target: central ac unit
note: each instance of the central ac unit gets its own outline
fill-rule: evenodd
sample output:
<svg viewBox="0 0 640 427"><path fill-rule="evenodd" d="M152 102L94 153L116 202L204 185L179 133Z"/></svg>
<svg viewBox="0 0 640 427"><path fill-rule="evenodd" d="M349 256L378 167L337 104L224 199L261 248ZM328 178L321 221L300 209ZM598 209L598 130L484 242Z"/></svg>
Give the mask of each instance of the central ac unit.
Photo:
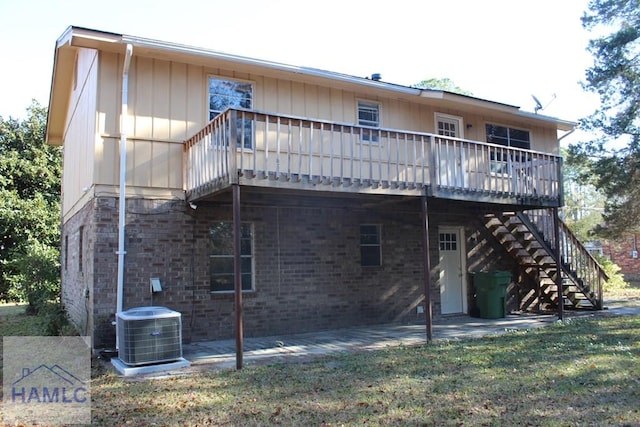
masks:
<svg viewBox="0 0 640 427"><path fill-rule="evenodd" d="M182 358L181 319L181 314L164 307L151 306L134 308L118 313L117 322L119 345L118 356L121 361L128 365L140 365L169 362Z"/></svg>

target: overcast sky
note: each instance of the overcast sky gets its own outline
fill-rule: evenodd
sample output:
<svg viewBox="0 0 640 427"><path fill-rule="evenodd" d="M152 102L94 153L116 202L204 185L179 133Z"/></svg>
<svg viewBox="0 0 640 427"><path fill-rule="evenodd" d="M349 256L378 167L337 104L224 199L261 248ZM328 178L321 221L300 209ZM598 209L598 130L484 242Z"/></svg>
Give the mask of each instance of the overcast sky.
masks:
<svg viewBox="0 0 640 427"><path fill-rule="evenodd" d="M386 82L411 85L428 78L450 78L459 86L479 97L518 106L532 112L535 105L531 95L535 95L545 107L544 114L575 121L591 113L598 105L597 97L582 90L580 83L593 58L585 49L591 35L581 27L580 18L587 7L588 0L367 0L325 0L316 2L301 0L30 0L0 0L0 38L2 57L0 68L0 116L22 118L32 98L48 106L55 41L70 25L209 48L224 52L290 64L324 69L364 77L378 72Z"/></svg>

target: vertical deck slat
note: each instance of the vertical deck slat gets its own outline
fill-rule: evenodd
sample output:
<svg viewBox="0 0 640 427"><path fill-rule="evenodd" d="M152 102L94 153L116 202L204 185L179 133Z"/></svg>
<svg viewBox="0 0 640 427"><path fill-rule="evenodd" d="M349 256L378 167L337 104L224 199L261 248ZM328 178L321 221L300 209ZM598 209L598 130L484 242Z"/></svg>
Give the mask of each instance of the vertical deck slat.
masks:
<svg viewBox="0 0 640 427"><path fill-rule="evenodd" d="M264 127L263 143L264 149L264 164L262 172L263 174L263 178L268 178L269 162L269 141L268 137L269 131L269 116L265 114Z"/></svg>
<svg viewBox="0 0 640 427"><path fill-rule="evenodd" d="M298 165L297 170L298 182L301 178L302 170L302 153L303 147L302 149L303 139L303 132L302 119L297 122L299 123L298 132L299 137L298 140Z"/></svg>
<svg viewBox="0 0 640 427"><path fill-rule="evenodd" d="M281 146L280 136L281 128L281 119L278 115L276 122L276 178L280 178L280 172L281 172L280 168Z"/></svg>
<svg viewBox="0 0 640 427"><path fill-rule="evenodd" d="M350 171L349 178L351 178L351 185L353 182L353 178L355 178L354 173L354 131L353 127L350 127L349 148L350 146Z"/></svg>
<svg viewBox="0 0 640 427"><path fill-rule="evenodd" d="M339 137L340 143L340 183L343 183L345 178L344 171L345 158L344 157L344 126L340 126L340 135L339 133L340 139Z"/></svg>
<svg viewBox="0 0 640 427"><path fill-rule="evenodd" d="M321 181L322 179L323 181L325 177L324 174L324 159L323 155L324 149L324 123L321 122L318 134L319 134L318 141L318 153L320 169L319 173Z"/></svg>
<svg viewBox="0 0 640 427"><path fill-rule="evenodd" d="M309 123L309 127L310 131L309 135L308 152L308 166L309 170L308 172L310 182L313 178L313 159L314 137L314 128L313 123Z"/></svg>
<svg viewBox="0 0 640 427"><path fill-rule="evenodd" d="M292 119L290 118L288 119L287 120L287 127L288 131L287 140L287 175L288 179L291 179L291 175L292 171L291 166L291 159L292 161L291 155L293 151L292 150L292 137L293 133L292 128Z"/></svg>
<svg viewBox="0 0 640 427"><path fill-rule="evenodd" d="M334 133L333 126L331 126L330 129L329 137L330 151L329 155L330 167L329 173L330 177L329 176L330 181L333 181L335 176L334 173Z"/></svg>
<svg viewBox="0 0 640 427"><path fill-rule="evenodd" d="M395 147L396 159L395 164L396 168L395 175L395 180L396 186L397 188L400 184L400 137L399 133L395 133Z"/></svg>

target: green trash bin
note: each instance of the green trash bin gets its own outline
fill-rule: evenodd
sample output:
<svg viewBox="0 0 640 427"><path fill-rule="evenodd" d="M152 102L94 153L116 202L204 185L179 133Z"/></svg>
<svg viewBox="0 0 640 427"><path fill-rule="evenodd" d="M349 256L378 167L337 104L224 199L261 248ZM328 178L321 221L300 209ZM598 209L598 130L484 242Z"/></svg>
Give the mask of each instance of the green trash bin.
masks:
<svg viewBox="0 0 640 427"><path fill-rule="evenodd" d="M493 271L489 272L474 272L474 281L476 296L476 301L480 317L488 319L503 318L506 316L506 290L511 281L511 272L507 271Z"/></svg>

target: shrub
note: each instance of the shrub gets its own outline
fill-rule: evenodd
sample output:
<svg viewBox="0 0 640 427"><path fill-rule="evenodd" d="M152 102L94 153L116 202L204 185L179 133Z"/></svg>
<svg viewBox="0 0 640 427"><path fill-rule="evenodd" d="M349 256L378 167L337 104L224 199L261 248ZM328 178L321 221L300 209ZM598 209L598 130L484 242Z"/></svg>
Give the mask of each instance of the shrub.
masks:
<svg viewBox="0 0 640 427"><path fill-rule="evenodd" d="M604 291L621 290L629 287L629 283L625 282L623 275L618 272L622 269L618 265L613 262L610 258L596 254L595 257L598 262L602 267L609 277L609 280L604 283L603 290Z"/></svg>
<svg viewBox="0 0 640 427"><path fill-rule="evenodd" d="M50 302L58 299L60 291L60 274L59 251L55 248L42 243L34 239L29 239L24 248L24 252L12 260L11 264L16 273L10 277L11 285L11 299L28 302L27 314L38 314L47 307Z"/></svg>

